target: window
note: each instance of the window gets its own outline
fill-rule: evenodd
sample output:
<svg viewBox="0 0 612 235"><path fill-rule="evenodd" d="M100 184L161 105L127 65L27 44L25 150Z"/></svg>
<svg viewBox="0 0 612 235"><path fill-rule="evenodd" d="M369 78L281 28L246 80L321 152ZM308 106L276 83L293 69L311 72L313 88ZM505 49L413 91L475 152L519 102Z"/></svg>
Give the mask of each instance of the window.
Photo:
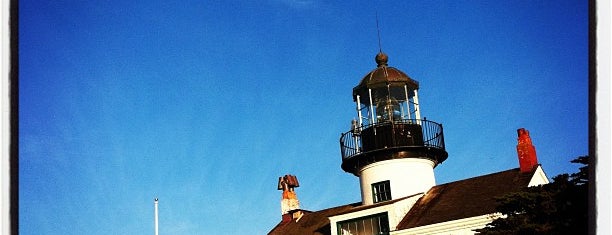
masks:
<svg viewBox="0 0 612 235"><path fill-rule="evenodd" d="M388 180L372 184L372 190L374 202L375 203L391 200L391 196L390 181Z"/></svg>
<svg viewBox="0 0 612 235"><path fill-rule="evenodd" d="M337 234L340 235L387 235L389 232L389 225L387 213L382 213L350 220L338 222L337 225Z"/></svg>

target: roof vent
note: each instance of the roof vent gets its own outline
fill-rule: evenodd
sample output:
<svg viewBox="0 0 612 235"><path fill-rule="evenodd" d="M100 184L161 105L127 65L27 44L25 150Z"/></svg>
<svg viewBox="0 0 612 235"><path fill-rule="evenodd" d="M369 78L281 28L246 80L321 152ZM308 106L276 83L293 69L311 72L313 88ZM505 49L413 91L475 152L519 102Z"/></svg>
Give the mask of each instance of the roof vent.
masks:
<svg viewBox="0 0 612 235"><path fill-rule="evenodd" d="M516 147L517 151L520 168L520 172L523 173L532 172L533 168L538 165L538 162L535 148L529 135L529 131L523 128L517 129L518 137L518 143Z"/></svg>

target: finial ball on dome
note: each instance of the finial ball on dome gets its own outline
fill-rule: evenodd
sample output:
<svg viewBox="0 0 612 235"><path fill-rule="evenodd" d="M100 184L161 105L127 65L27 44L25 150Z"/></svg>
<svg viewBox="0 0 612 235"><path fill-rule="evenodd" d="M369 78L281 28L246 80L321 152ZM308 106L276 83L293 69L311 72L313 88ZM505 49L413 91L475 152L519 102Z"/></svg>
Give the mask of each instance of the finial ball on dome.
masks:
<svg viewBox="0 0 612 235"><path fill-rule="evenodd" d="M378 67L385 66L387 66L388 58L388 56L384 53L381 51L376 55L375 60L378 65Z"/></svg>

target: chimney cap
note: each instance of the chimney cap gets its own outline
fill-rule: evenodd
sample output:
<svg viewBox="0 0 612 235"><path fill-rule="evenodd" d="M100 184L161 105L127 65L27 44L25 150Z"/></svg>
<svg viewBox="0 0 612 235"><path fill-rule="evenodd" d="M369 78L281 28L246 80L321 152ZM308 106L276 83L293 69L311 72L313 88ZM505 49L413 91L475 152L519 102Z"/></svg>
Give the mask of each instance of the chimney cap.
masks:
<svg viewBox="0 0 612 235"><path fill-rule="evenodd" d="M284 187L285 184L287 188L292 188L299 187L299 183L296 176L288 174L287 175L279 177L278 188L276 189L281 190L285 190Z"/></svg>

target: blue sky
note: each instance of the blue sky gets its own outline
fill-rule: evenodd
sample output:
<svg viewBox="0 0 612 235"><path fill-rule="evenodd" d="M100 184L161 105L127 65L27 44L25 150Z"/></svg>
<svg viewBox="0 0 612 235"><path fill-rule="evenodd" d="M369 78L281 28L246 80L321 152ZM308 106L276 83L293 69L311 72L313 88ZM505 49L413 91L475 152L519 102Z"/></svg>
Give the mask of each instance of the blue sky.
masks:
<svg viewBox="0 0 612 235"><path fill-rule="evenodd" d="M355 113L351 89L375 66L374 57L378 50L375 15L378 11L382 48L389 56L389 65L400 69L420 83L421 116L443 124L449 159L434 170L439 184L518 167L516 152L516 129L523 127L530 131L540 161L549 177L577 170L569 161L588 152L587 1L362 1L352 2L268 0L219 2L187 1L45 1L20 0L19 26L20 53L19 136L20 145L19 214L21 234L153 234L153 197L160 197L160 234L265 234L280 221L280 191L275 190L279 175L296 174L301 186L296 190L303 209L316 210L360 201L358 179L340 168L339 136L348 130Z"/></svg>

